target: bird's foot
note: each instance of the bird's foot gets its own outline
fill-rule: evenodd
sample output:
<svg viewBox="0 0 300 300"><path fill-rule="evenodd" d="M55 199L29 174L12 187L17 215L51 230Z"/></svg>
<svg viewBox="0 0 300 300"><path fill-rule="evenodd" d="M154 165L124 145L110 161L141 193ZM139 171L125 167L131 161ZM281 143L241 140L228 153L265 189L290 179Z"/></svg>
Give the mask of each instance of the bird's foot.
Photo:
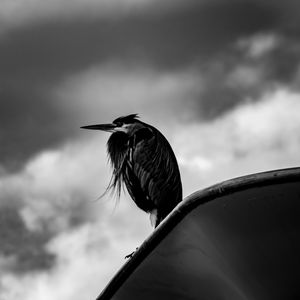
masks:
<svg viewBox="0 0 300 300"><path fill-rule="evenodd" d="M125 256L125 259L132 258L132 257L138 249L138 247L136 247L136 250Z"/></svg>

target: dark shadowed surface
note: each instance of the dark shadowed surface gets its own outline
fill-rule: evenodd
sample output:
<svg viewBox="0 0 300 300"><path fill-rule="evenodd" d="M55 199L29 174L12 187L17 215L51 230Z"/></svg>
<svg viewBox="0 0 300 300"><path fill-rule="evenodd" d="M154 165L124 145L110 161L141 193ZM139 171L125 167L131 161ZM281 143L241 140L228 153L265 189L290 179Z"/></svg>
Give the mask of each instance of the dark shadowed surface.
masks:
<svg viewBox="0 0 300 300"><path fill-rule="evenodd" d="M227 181L196 193L185 199L143 244L131 260L127 262L103 292L98 299L218 299L299 299L300 289L298 284L300 264L299 248L300 212L300 167L251 175Z"/></svg>

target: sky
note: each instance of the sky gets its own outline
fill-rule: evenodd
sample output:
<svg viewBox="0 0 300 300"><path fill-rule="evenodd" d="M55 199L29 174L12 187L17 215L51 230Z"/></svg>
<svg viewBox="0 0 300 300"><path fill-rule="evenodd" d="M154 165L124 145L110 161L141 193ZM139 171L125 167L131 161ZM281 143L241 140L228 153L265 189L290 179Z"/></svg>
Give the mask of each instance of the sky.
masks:
<svg viewBox="0 0 300 300"><path fill-rule="evenodd" d="M80 126L97 123L106 123L126 114L139 113L142 120L155 126L167 137L175 152L181 172L184 196L218 182L246 174L300 165L300 5L297 1L235 0L97 0L49 0L0 0L0 231L0 300L22 299L27 300L82 300L95 298L125 261L124 256L134 250L152 231L148 216L137 208L128 195L124 194L119 201L109 194L99 199L110 180L110 167L107 161L106 149L107 133L80 130Z"/></svg>

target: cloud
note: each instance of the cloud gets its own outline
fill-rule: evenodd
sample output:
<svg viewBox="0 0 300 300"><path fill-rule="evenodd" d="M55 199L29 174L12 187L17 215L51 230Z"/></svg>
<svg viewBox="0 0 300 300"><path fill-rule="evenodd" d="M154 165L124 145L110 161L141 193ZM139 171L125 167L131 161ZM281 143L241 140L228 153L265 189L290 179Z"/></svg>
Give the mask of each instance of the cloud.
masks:
<svg viewBox="0 0 300 300"><path fill-rule="evenodd" d="M279 31L261 32L237 40L236 46L242 56L241 58L245 65L251 65L257 69L263 70L264 74L263 78L262 85L278 83L292 84L293 80L296 75L299 64L299 42L298 37L294 36L291 32L286 33L283 31L277 30Z"/></svg>
<svg viewBox="0 0 300 300"><path fill-rule="evenodd" d="M173 142L183 174L183 178L187 179L184 185L186 194L205 186L233 177L274 169L299 166L300 162L299 158L300 142L299 132L300 128L300 123L298 115L299 108L299 93L290 91L284 88L278 88L265 93L258 101L241 104L221 117L213 121L202 124L196 123L178 130Z"/></svg>
<svg viewBox="0 0 300 300"><path fill-rule="evenodd" d="M274 23L280 19L271 9L259 4L249 2L241 3L234 1L230 3L223 1L175 1L179 5L174 5L174 1L168 1L164 6L156 1L143 1L134 3L142 6L146 3L145 10L136 14L111 18L93 17L83 12L90 7L94 13L106 11L94 9L94 5L106 6L104 1L93 2L89 5L90 1L80 3L79 15L71 18L61 18L57 20L55 16L65 11L71 12L78 7L74 1L59 1L58 12L52 15L50 7L58 1L47 3L35 0L31 2L33 6L37 1L36 10L41 5L45 11L46 16L39 21L38 26L24 26L10 33L0 41L1 45L0 52L2 60L0 73L10 75L12 71L16 78L16 69L19 76L32 77L40 79L53 78L86 68L93 64L99 64L104 61L116 59L126 62L130 61L136 64L148 64L163 68L174 68L194 63L199 60L212 60L238 39L255 33L274 29ZM16 9L17 15L29 12L36 18L39 14L33 9ZM107 1L107 7L114 7L113 3L118 3L117 6L125 6L133 1L114 1ZM147 4L157 12L152 14ZM26 6L23 1L19 1L20 5ZM22 55L19 55L18 49L22 49ZM41 78L41 70L45 70ZM8 20L15 20L12 16Z"/></svg>
<svg viewBox="0 0 300 300"><path fill-rule="evenodd" d="M97 169L90 158L90 148L82 146L79 151L77 143L60 149L43 152L28 162L23 170L14 174L3 174L0 180L0 206L2 246L0 252L0 258L10 259L10 263L6 264L4 270L10 273L25 274L46 269L51 269L54 265L57 258L46 249L46 244L59 233L72 228L77 228L86 223L95 221L99 217L105 215L105 207L109 211L108 207L102 203L96 204L96 200L103 190L106 183L101 175L101 168L106 164L106 157L98 154L99 160ZM88 175L85 171L87 169L91 170ZM93 142L88 145L95 146ZM102 205L102 209L98 210Z"/></svg>
<svg viewBox="0 0 300 300"><path fill-rule="evenodd" d="M134 68L129 71L125 68L112 64L109 64L90 69L71 77L67 78L54 92L56 97L66 106L71 102L76 113L87 122L109 121L118 116L129 114L135 112L140 113L142 118L152 118L153 121L161 119L163 124L172 118L172 115L176 115L180 118L173 121L189 119L193 109L192 107L195 95L202 89L201 77L192 70L187 70L175 72L160 72L155 70L144 68ZM177 114L180 109L181 115Z"/></svg>
<svg viewBox="0 0 300 300"><path fill-rule="evenodd" d="M7 243L13 234L21 240L21 236L26 232L30 246L21 248L14 242L16 248L10 248L9 258L4 264L3 253L0 262L4 269L1 274L1 297L10 300L22 295L23 299L88 299L97 295L116 271L124 263L123 257L137 247L151 231L150 223L146 214L137 209L131 200L123 197L116 211L112 214L114 202L93 201L102 193L109 179L109 169L107 164L104 144L107 137L102 134L85 132L84 137L53 150L43 151L30 160L21 172L1 177L0 181L1 201L1 211L6 212L9 206L11 213L8 217L9 221L18 220L17 230L8 234ZM224 113L218 118L200 122L194 118L193 123L177 122L163 130L173 147L180 165L185 195L218 181L245 174L272 169L299 165L299 155L300 141L298 134L300 127L298 115L299 107L299 94L281 86L264 93L258 100L244 103ZM157 97L155 93L148 88L148 83L157 90L169 94L178 83L183 83L182 74L177 74L178 77L157 77L147 71L138 82L138 73L126 81L116 82L120 91L137 80L141 90L147 89L152 97ZM99 80L105 85L105 80L93 69L81 76L65 82L59 92L66 91L65 96L70 96L70 91L74 91L74 95L83 87L98 86ZM52 257L51 263L47 265L34 265L35 259L34 255L30 256L30 247L35 247L35 252L40 254L41 258ZM26 249L26 263L21 271L14 267ZM130 101L138 101L138 95L131 94ZM42 237L41 242L34 242L36 238ZM95 99L92 92L88 101ZM160 85L165 80L170 83ZM107 91L115 90L108 86ZM103 118L109 113L104 111Z"/></svg>
<svg viewBox="0 0 300 300"><path fill-rule="evenodd" d="M102 180L104 174L106 178L109 176L105 170L106 163L105 146L94 142L89 142L86 146L84 143L80 146L75 142L55 150L48 150L39 154L28 162L23 170L14 174L1 177L0 183L2 203L8 205L13 196L17 197L16 203L20 203L19 207L22 209L22 215L27 222L27 227L32 230L43 229L43 224L39 222L39 217L42 221L48 220L51 231L57 231L57 229L63 229L76 224L75 217L80 224L80 212L84 217L88 212L83 206L92 207L91 202L97 198L103 191L105 184ZM97 157L97 164L95 164L90 155ZM84 170L90 170L88 177ZM103 140L98 138L103 144ZM101 174L101 170L105 173Z"/></svg>
<svg viewBox="0 0 300 300"><path fill-rule="evenodd" d="M2 108L0 114L0 122L1 126L0 135L1 146L0 153L0 165L7 171L16 171L21 168L28 159L41 150L47 148L53 148L58 145L61 141L67 138L71 138L78 130L79 126L71 127L66 116L65 112L59 110L54 100L49 99L46 91L42 91L36 92L34 87L29 86L22 88L17 83L15 87L3 88L1 95L1 102Z"/></svg>
<svg viewBox="0 0 300 300"><path fill-rule="evenodd" d="M26 273L29 270L33 271L48 269L53 265L55 257L44 249L45 242L47 243L49 236L49 232L32 232L26 228L25 224L18 212L17 208L12 206L0 207L0 216L1 224L0 231L1 239L0 260L1 268L0 275L6 272Z"/></svg>
<svg viewBox="0 0 300 300"><path fill-rule="evenodd" d="M175 72L162 72L151 68L139 67L128 69L120 64L108 63L92 67L82 72L67 76L57 84L47 88L31 98L32 92L25 90L24 97L21 96L22 90L14 97L4 99L5 110L1 111L3 126L1 137L3 146L0 151L3 166L9 170L17 170L24 165L28 159L43 149L54 149L60 145L69 142L84 133L79 127L87 123L100 122L108 122L121 115L136 112L140 113L142 117L154 120L161 120L161 124L166 124L168 119L174 117L173 122L188 120L197 113L195 99L202 88L201 76L192 70L188 69ZM184 101L184 109L181 108Z"/></svg>
<svg viewBox="0 0 300 300"><path fill-rule="evenodd" d="M74 230L61 233L50 242L47 247L48 251L56 256L56 265L48 272L41 272L29 273L21 275L7 274L2 277L2 287L0 293L0 298L9 300L21 297L26 300L51 299L92 299L96 297L124 262L124 256L120 257L119 253L121 248L125 252L129 253L133 250L134 240L128 235L119 235L113 234L113 230L98 223L99 224L87 224Z"/></svg>
<svg viewBox="0 0 300 300"><path fill-rule="evenodd" d="M96 82L100 76L107 86L113 87L116 98L123 99L125 93L137 98L138 93L134 94L134 89L142 93L154 94L156 100L161 91L161 97L174 97L173 101L155 101L147 97L149 111L159 105L163 105L158 111L162 120L164 113L179 120L197 117L203 119L216 118L248 97L258 99L260 94L275 84L290 84L297 75L299 63L299 43L292 17L288 29L283 21L286 15L297 14L298 9L293 12L291 1L283 6L277 1L270 3L264 2L216 1L175 1L162 2L148 0L140 1L50 1L2 1L0 16L3 30L13 25L0 39L0 72L1 82L0 93L2 108L0 112L1 169L15 173L34 155L45 149L54 148L77 137L80 123L87 116L97 117L95 112L80 115L80 109L87 111L88 107L71 100L61 103L54 91L76 78L80 87L87 83L79 83L79 78ZM129 77L137 81L137 88L130 82L131 91L126 87L120 94L112 82L129 83ZM135 103L132 107L104 104L112 110L108 115L113 115L118 107L128 111L141 107ZM83 99L92 92L77 88ZM178 84L183 90L170 86L167 79ZM180 113L182 101L178 101L179 97L185 100L184 110ZM155 81L151 76L156 76L161 79L160 87ZM154 85L154 89L147 88L146 83ZM91 82L90 87L98 90ZM169 91L163 90L163 83ZM70 112L75 112L76 120ZM138 79L139 74L145 78ZM175 91L172 96L171 87Z"/></svg>
<svg viewBox="0 0 300 300"><path fill-rule="evenodd" d="M24 162L43 149L54 148L75 138L80 134L79 127L87 122L98 122L109 116L113 117L138 111L147 118L163 123L170 117L178 121L188 121L197 118L208 120L219 116L245 100L258 101L263 93L272 87L282 83L296 89L299 64L299 44L296 40L269 33L266 37L277 40L267 49L261 50L260 55L249 56L250 49L256 43L260 43L263 37L255 35L242 40L243 47L239 46L239 38L220 57L191 65L181 66L177 68L159 68L153 65L135 63L114 58L105 62L99 63L85 61L75 73L67 66L58 66L55 62L51 68L62 71L55 81L48 78L40 79L32 78L30 73L21 80L24 74L12 75L9 70L1 92L4 109L0 113L1 132L0 137L2 146L0 151L2 168L13 172L24 166ZM45 65L43 61L36 63L37 70L31 69L35 77L46 68L49 76L52 71L46 66L51 64L51 58ZM25 66L18 65L7 69L27 70ZM85 63L90 66L84 68Z"/></svg>
<svg viewBox="0 0 300 300"><path fill-rule="evenodd" d="M189 1L152 1L148 0L102 1L27 1L1 1L0 72L1 81L0 92L2 108L0 112L0 212L2 223L1 234L4 238L0 252L0 299L88 299L96 296L123 262L123 257L134 249L152 231L147 216L136 208L130 199L123 197L113 214L114 201L107 201L109 197L94 202L103 192L109 180L109 168L106 163L105 144L108 135L80 130L80 126L91 123L108 122L118 116L137 111L143 120L156 126L167 136L177 155L181 170L185 195L218 181L253 172L299 165L299 43L299 5L289 0L283 4L278 1Z"/></svg>
<svg viewBox="0 0 300 300"><path fill-rule="evenodd" d="M145 214L137 209L131 200L122 197L117 210L113 214L114 200L107 201L109 197L96 200L103 192L109 181L109 171L105 151L105 142L99 134L95 139L85 138L53 150L44 151L29 161L23 170L14 174L2 176L0 180L0 212L5 216L3 226L2 245L0 253L0 262L2 267L0 275L0 299L13 299L20 296L24 299L52 299L88 299L96 296L102 289L111 277L124 262L124 256L136 248L151 230L150 222ZM76 281L76 285L69 284ZM9 201L14 198L14 202Z"/></svg>
<svg viewBox="0 0 300 300"><path fill-rule="evenodd" d="M142 0L138 1L134 0L126 0L122 1L116 0L103 0L99 1L91 0L84 1L80 0L76 0L71 2L67 0L60 1L56 0L49 2L38 0L27 1L23 0L12 1L2 0L1 2L2 10L1 8L0 18L3 25L2 30L9 29L9 27L14 27L39 21L51 20L76 17L81 16L88 18L102 17L106 18L132 14L148 9L157 9L157 7L163 8L166 5L162 5L159 1L153 0Z"/></svg>
<svg viewBox="0 0 300 300"><path fill-rule="evenodd" d="M216 56L227 51L228 47L237 40L247 40L248 35L262 36L261 32L274 32L274 36L279 33L286 34L280 31L281 17L288 5L279 8L275 5L270 5L248 2L233 1L229 3L225 1L174 1L167 1L162 4L158 1L145 0L140 2L131 0L121 1L56 1L46 2L38 0L29 1L4 1L1 12L5 16L2 24L24 18L28 15L38 20L38 26L27 26L23 25L17 30L13 31L0 41L1 71L5 78L10 78L26 80L54 80L60 77L86 68L94 64L99 64L104 61L118 59L125 62L131 61L136 64L149 64L161 68L176 68L200 61L215 60ZM114 16L110 18L102 18L110 9L113 14L121 11L128 11L129 15ZM136 13L130 14L137 7L143 8ZM18 49L22 49L22 55L19 55ZM65 14L72 16L66 18Z"/></svg>
<svg viewBox="0 0 300 300"><path fill-rule="evenodd" d="M191 1L171 0L162 2L155 0L126 0L122 1L116 0L103 0L99 1L91 0L84 1L80 0L76 0L71 2L66 0L46 2L39 0L33 0L29 1L21 0L14 1L2 0L0 17L2 25L2 33L9 29L47 20L53 21L54 20L78 18L87 18L91 19L100 18L115 18L140 14L155 15L164 15L168 13L176 13L187 9L194 10L203 10L212 14L213 11L223 18L215 19L216 22L224 21L224 16L233 15L237 17L242 14L247 10L251 16L255 12L257 22L260 23L262 20L257 12L264 12L265 10L261 2L244 2L243 5L237 1L228 2L223 0L207 1L208 0L196 1ZM268 5L267 8L271 11L277 8L276 5ZM264 13L265 23L267 22L266 18L269 15ZM250 18L246 21L253 27L253 22L249 23ZM201 18L205 17L204 13ZM243 19L239 18L239 22Z"/></svg>
<svg viewBox="0 0 300 300"><path fill-rule="evenodd" d="M280 41L279 37L273 34L265 34L259 33L259 34L252 36L249 38L247 38L239 40L237 44L240 49L246 51L247 55L251 58L259 58L273 50L279 45Z"/></svg>
<svg viewBox="0 0 300 300"><path fill-rule="evenodd" d="M251 65L238 65L228 75L226 84L231 87L234 88L238 88L243 89L252 88L256 89L261 86L265 74L263 68Z"/></svg>

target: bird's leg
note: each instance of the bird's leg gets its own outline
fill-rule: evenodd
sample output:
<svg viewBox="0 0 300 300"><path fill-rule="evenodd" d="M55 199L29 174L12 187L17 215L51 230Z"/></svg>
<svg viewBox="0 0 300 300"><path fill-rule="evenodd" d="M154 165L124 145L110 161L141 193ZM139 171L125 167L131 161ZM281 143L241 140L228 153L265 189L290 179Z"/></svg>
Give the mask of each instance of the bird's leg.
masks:
<svg viewBox="0 0 300 300"><path fill-rule="evenodd" d="M132 258L132 257L138 249L138 247L136 247L136 250L125 256L125 259Z"/></svg>

